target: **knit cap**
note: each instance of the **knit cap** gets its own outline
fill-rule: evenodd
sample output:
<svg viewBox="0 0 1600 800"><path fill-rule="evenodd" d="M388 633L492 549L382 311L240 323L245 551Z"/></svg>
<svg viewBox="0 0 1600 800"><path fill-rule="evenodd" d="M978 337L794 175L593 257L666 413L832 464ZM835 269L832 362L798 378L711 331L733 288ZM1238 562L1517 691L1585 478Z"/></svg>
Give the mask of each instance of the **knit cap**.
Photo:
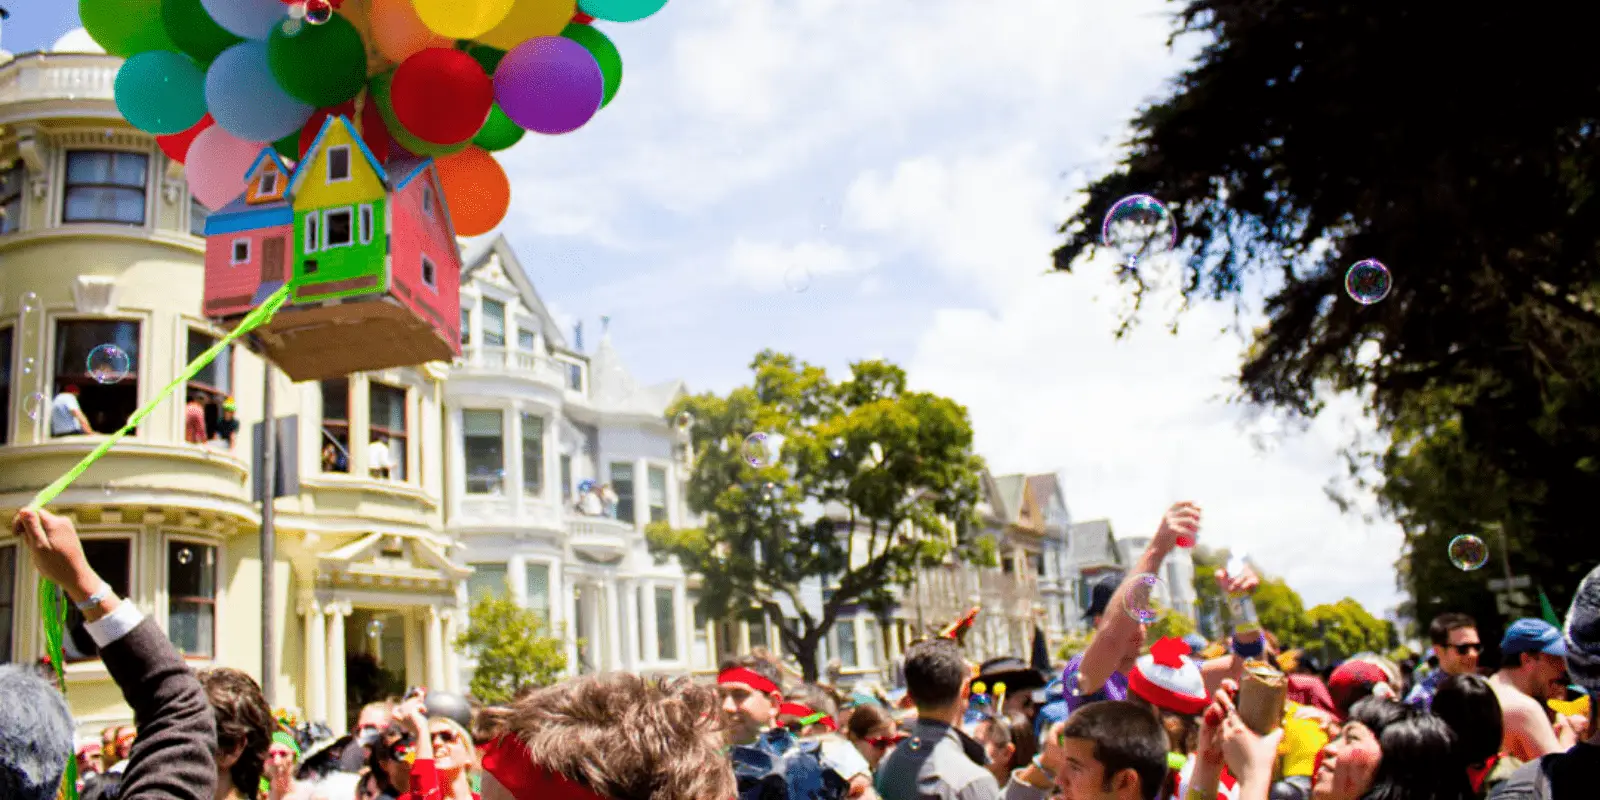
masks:
<svg viewBox="0 0 1600 800"><path fill-rule="evenodd" d="M1189 657L1190 646L1180 639L1165 636L1152 646L1151 653L1138 659L1129 677L1129 689L1139 697L1160 708L1186 715L1197 715L1203 712L1208 703L1203 676L1195 662Z"/></svg>

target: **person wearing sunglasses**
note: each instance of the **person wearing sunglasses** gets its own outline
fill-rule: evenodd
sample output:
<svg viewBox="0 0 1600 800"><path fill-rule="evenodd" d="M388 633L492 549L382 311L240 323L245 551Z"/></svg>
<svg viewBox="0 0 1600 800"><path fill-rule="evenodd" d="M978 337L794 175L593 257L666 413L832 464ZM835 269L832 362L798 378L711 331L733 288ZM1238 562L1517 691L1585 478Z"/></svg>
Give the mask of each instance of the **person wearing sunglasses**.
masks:
<svg viewBox="0 0 1600 800"><path fill-rule="evenodd" d="M470 735L457 721L444 717L428 718L426 710L426 690L420 690L394 710L395 719L415 738L409 773L410 790L399 800L480 800L478 793L472 791L470 776L477 763L477 753Z"/></svg>
<svg viewBox="0 0 1600 800"><path fill-rule="evenodd" d="M1429 708L1440 684L1450 676L1476 674L1482 646L1475 620L1466 614L1454 612L1446 612L1435 617L1429 627L1430 640L1438 660L1438 668L1422 678L1406 697L1406 704L1425 709Z"/></svg>

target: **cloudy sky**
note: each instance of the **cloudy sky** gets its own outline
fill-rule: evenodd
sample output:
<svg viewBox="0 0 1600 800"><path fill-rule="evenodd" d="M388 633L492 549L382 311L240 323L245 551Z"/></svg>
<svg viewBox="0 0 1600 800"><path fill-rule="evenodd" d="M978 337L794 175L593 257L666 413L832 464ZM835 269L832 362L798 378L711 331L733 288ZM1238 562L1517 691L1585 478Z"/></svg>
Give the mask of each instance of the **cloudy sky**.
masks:
<svg viewBox="0 0 1600 800"><path fill-rule="evenodd" d="M951 396L971 409L980 450L997 472L1059 472L1075 519L1110 518L1119 535L1149 533L1173 498L1195 498L1207 511L1203 540L1248 551L1267 571L1284 576L1312 604L1352 595L1376 612L1397 603L1393 565L1402 538L1395 524L1340 515L1321 489L1338 468L1337 447L1363 425L1351 403L1303 432L1262 439L1274 427L1225 402L1242 347L1231 308L1200 306L1183 315L1179 336L1169 335L1160 315L1120 342L1111 335L1123 293L1109 284L1110 263L1092 263L1072 275L1046 275L1057 226L1088 178L1114 161L1134 107L1161 94L1198 45L1193 40L1168 49L1172 6L1157 0L675 0L653 19L603 27L622 51L627 70L617 99L583 130L558 138L530 136L503 158L514 184L514 207L504 226L544 299L570 323L582 318L592 343L600 315L611 316L611 338L641 382L685 378L694 390L723 391L746 380L752 354L771 346L840 372L853 359L881 356L906 366L915 386ZM14 3L2 44L14 53L46 46L77 25L74 3Z"/></svg>

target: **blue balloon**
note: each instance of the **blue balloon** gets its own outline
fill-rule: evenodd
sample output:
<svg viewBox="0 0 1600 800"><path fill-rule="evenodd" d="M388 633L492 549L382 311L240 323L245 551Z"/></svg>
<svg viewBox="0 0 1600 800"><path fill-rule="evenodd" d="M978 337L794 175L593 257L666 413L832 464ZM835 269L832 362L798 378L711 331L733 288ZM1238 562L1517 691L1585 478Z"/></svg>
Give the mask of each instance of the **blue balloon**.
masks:
<svg viewBox="0 0 1600 800"><path fill-rule="evenodd" d="M588 15L597 19L615 22L632 22L651 16L660 10L668 0L579 0L579 10Z"/></svg>
<svg viewBox="0 0 1600 800"><path fill-rule="evenodd" d="M196 124L206 114L205 75L190 58L180 53L156 50L138 53L127 59L117 73L114 85L114 95L119 111L128 122L141 130L158 135L181 133Z"/></svg>
<svg viewBox="0 0 1600 800"><path fill-rule="evenodd" d="M222 53L212 64L205 78L205 96L207 107L218 125L240 139L255 142L273 142L301 129L314 111L313 106L294 98L279 87L272 75L268 60L268 47L265 41L252 40L235 45Z"/></svg>
<svg viewBox="0 0 1600 800"><path fill-rule="evenodd" d="M233 34L246 39L264 40L269 36L275 24L287 18L287 6L280 0L200 0L204 9L216 23Z"/></svg>

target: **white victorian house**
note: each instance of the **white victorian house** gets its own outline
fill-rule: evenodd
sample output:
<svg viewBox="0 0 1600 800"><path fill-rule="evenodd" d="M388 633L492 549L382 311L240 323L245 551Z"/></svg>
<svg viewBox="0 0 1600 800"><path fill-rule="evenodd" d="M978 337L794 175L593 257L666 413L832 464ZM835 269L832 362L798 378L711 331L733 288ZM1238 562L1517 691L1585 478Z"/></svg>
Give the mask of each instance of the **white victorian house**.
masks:
<svg viewBox="0 0 1600 800"><path fill-rule="evenodd" d="M547 310L505 238L500 237L464 254L461 296L464 350L445 384L445 434L448 444L445 528L463 546L459 558L474 570L461 589L467 604L490 593L507 592L524 606L539 610L568 641L569 669L575 673L612 670L671 673L688 671L692 614L683 570L672 559L659 564L648 551L642 531L653 520L682 524L682 469L676 457L682 436L664 419L665 409L684 391L682 383L637 387L604 337L592 356L567 339ZM584 489L611 486L614 502L584 501ZM463 676L470 675L471 663L462 663Z"/></svg>

